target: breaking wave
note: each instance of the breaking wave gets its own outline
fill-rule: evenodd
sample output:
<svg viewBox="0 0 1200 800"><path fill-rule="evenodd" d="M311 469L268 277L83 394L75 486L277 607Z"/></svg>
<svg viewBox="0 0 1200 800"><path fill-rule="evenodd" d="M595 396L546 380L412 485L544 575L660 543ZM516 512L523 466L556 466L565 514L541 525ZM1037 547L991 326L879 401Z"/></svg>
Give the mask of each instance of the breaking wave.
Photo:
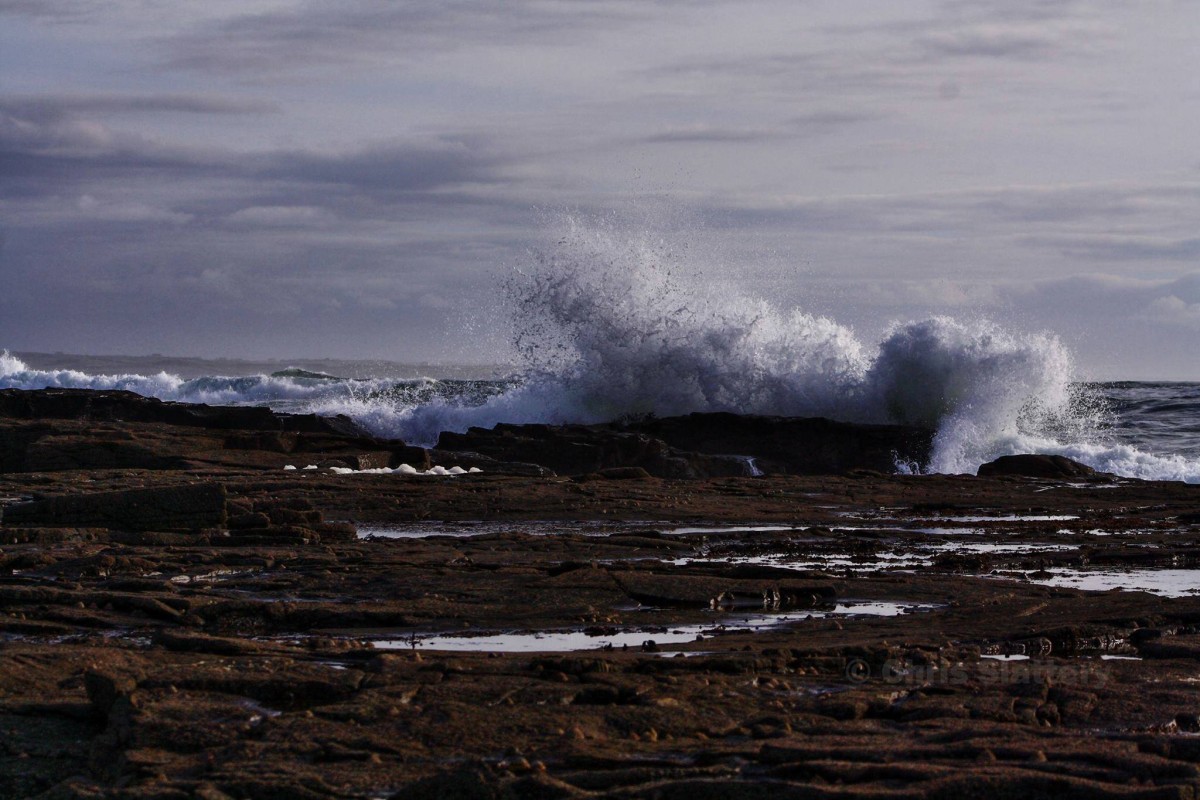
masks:
<svg viewBox="0 0 1200 800"><path fill-rule="evenodd" d="M1154 455L1125 442L1102 391L1077 383L1070 353L1054 335L1014 333L991 322L940 317L895 325L877 345L867 346L849 328L829 318L781 308L702 274L691 250L615 218L584 220L563 214L552 237L506 282L505 293L517 363L512 379L501 381L350 379L292 369L266 375L185 379L164 372L153 375L91 375L77 371L35 371L7 353L0 357L0 388L72 387L127 390L164 399L217 404L267 404L280 410L347 414L376 434L430 444L440 431L506 422L598 422L624 417L715 411L794 416L824 416L854 422L890 422L926 426L936 431L932 461L919 469L947 473L974 472L978 465L1001 455L1024 452L1058 453L1123 476L1200 482L1200 454Z"/></svg>

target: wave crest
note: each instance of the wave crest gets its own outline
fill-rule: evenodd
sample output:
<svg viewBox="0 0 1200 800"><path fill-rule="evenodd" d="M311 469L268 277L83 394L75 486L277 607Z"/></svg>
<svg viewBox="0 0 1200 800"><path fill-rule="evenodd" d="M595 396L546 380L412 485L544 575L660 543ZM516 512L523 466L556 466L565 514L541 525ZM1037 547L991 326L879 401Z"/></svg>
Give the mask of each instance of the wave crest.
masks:
<svg viewBox="0 0 1200 800"><path fill-rule="evenodd" d="M895 325L878 345L868 348L848 327L826 317L780 308L703 274L701 255L688 246L612 217L596 220L565 214L556 221L556 234L504 286L518 364L517 377L507 381L353 380L289 369L269 375L183 379L171 374L96 376L70 371L35 371L7 352L0 356L0 387L37 388L57 386L129 390L166 399L225 404L260 403L282 410L347 414L377 435L431 444L440 432L502 422L585 423L632 417L718 411L787 416L826 416L846 421L903 423L936 431L928 472L974 472L981 463L1011 453L1036 452L1064 454L1097 468L1133 477L1200 481L1200 461L1180 456L1156 456L1112 441L1103 433L1111 415L1097 395L1077 383L1070 351L1053 335L1015 333L988 321L941 317ZM717 275L737 274L716 264Z"/></svg>

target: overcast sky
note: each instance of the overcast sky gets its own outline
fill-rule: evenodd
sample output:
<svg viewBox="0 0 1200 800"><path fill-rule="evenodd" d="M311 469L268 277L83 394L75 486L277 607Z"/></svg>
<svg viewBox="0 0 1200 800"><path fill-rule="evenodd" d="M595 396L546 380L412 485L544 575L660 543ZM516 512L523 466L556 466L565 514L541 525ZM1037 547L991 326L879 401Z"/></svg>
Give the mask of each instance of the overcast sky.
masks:
<svg viewBox="0 0 1200 800"><path fill-rule="evenodd" d="M672 231L719 272L779 303L831 315L873 341L891 321L941 314L990 317L1019 328L1056 331L1076 352L1086 377L1200 379L1200 4L1193 0L828 0L464 0L298 2L294 0L0 0L0 349L212 356L487 360L503 349L491 316L497 276L525 260L547 209L620 210L658 196L695 230Z"/></svg>

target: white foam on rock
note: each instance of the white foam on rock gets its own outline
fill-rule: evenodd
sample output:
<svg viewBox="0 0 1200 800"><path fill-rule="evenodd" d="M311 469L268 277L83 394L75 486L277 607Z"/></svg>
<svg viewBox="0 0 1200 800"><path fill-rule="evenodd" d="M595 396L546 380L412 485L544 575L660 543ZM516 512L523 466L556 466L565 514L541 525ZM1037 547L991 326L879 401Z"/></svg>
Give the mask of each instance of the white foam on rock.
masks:
<svg viewBox="0 0 1200 800"><path fill-rule="evenodd" d="M331 472L341 475L364 474L386 475L393 474L413 476L432 476L453 477L466 474L475 474L482 473L482 470L476 467L465 469L459 466L453 466L449 468L441 466L435 466L428 470L421 471L407 464L402 464L395 468L374 468L359 470L346 467L328 467ZM304 470L316 470L320 468L315 465L304 466ZM285 465L283 470L296 470L295 465Z"/></svg>

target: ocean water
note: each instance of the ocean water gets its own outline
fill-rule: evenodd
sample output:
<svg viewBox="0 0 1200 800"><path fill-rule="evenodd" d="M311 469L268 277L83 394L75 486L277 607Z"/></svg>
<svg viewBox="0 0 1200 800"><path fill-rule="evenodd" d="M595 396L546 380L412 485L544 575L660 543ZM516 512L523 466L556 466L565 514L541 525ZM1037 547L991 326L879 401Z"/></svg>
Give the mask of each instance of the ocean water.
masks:
<svg viewBox="0 0 1200 800"><path fill-rule="evenodd" d="M443 431L504 422L598 422L627 417L725 411L925 425L937 431L930 464L897 464L897 470L972 474L980 464L1009 453L1060 453L1101 470L1129 477L1200 482L1200 383L1089 383L1077 375L1070 353L1052 333L1018 333L986 320L944 317L897 322L879 342L866 342L834 319L779 307L721 281L706 279L687 248L617 220L584 220L564 214L550 239L503 286L515 363L502 367L468 367L329 360L283 364L134 357L79 357L1 353L0 388L67 387L128 390L161 399L214 404L261 404L283 411L347 415L375 434L428 445Z"/></svg>

